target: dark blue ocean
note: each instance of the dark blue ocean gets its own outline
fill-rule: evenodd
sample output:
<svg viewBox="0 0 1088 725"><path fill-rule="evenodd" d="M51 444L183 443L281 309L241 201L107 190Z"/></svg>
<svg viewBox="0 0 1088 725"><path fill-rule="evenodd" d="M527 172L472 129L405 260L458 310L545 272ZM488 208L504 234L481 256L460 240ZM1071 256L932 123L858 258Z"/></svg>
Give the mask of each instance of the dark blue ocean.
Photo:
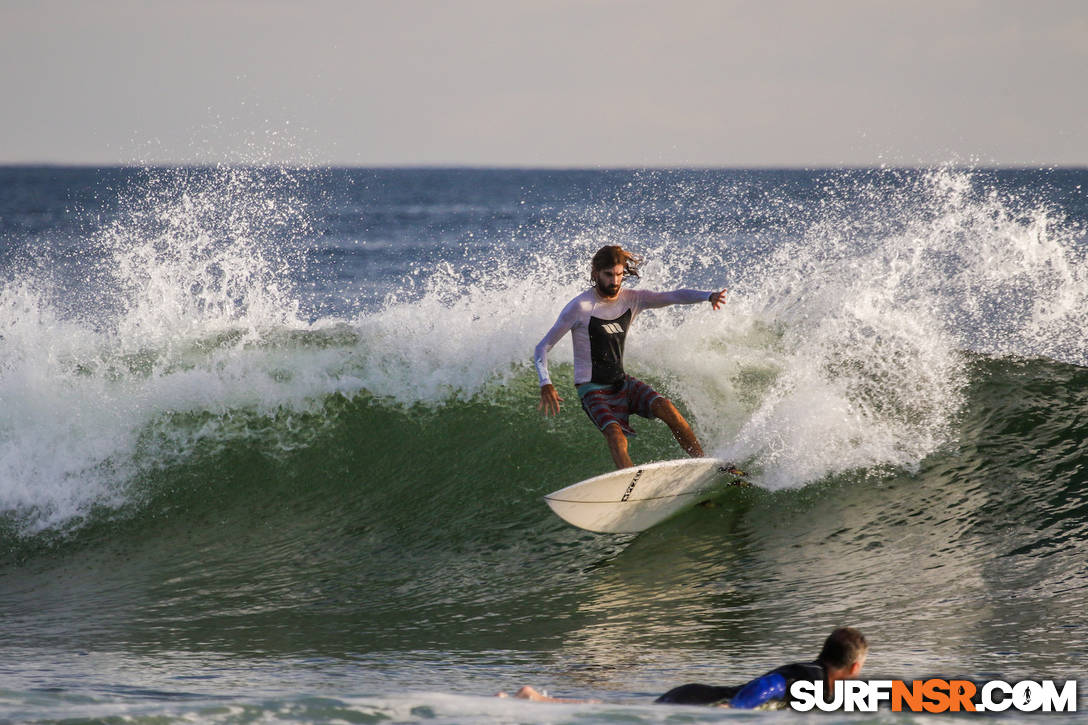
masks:
<svg viewBox="0 0 1088 725"><path fill-rule="evenodd" d="M786 662L811 659L832 627L853 624L872 642L865 674L876 678L1081 679L1088 656L1088 263L1088 170L651 170L328 169L224 166L187 168L0 167L0 722L689 722L760 719L769 722L911 722L926 719L884 712L867 718L656 706L653 697L681 683L737 684ZM727 307L674 307L641 314L627 340L627 368L675 400L711 454L738 462L755 483L639 535L598 535L570 528L548 510L542 495L611 468L604 442L574 402L569 341L552 351L552 372L566 403L557 420L541 417L531 351L568 300L587 286L589 256L603 244L622 244L646 259L638 287L730 289ZM663 424L640 421L630 450L637 463L681 455ZM604 704L552 705L493 698L524 684ZM1080 713L1046 720L1083 722Z"/></svg>

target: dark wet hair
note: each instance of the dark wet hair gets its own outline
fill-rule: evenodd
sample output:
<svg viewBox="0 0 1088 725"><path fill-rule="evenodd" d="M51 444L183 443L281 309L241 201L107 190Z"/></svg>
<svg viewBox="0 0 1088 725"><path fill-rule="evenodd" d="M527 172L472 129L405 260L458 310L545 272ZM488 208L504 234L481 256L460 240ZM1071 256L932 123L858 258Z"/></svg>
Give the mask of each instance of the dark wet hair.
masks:
<svg viewBox="0 0 1088 725"><path fill-rule="evenodd" d="M851 666L868 652L868 644L863 634L859 631L851 627L842 627L834 630L825 641L818 660L823 663L839 669Z"/></svg>
<svg viewBox="0 0 1088 725"><path fill-rule="evenodd" d="M613 267L620 264L624 265L624 277L639 277L638 268L643 261L618 245L606 245L597 251L592 259L591 277L601 270Z"/></svg>

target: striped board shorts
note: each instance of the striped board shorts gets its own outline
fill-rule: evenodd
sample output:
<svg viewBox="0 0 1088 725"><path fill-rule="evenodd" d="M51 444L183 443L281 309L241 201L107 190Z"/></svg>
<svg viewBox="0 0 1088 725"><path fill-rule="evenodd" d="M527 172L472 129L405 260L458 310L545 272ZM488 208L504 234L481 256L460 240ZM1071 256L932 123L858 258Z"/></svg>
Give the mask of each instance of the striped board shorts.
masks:
<svg viewBox="0 0 1088 725"><path fill-rule="evenodd" d="M614 388L609 387L590 390L581 396L582 407L597 427L603 432L608 425L617 424L625 435L632 436L635 432L628 424L630 413L649 419L653 419L652 406L655 400L663 397L647 384L627 374L622 384Z"/></svg>

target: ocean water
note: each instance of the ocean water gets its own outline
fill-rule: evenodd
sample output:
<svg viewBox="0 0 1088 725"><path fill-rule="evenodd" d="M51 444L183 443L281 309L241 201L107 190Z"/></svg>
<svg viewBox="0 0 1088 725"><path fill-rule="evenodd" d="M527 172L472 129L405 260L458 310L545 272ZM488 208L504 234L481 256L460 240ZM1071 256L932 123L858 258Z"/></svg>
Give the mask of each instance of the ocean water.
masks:
<svg viewBox="0 0 1088 725"><path fill-rule="evenodd" d="M919 721L903 714L816 716L653 706L655 695L688 681L735 685L785 662L811 659L833 626L856 625L872 642L865 674L876 678L1079 679L1088 656L1088 477L1083 443L1088 432L1088 171L1075 170L577 171L221 167L197 168L0 168L0 721L213 722L506 722ZM628 340L627 368L671 397L692 422L708 453L737 461L757 484L639 535L596 535L571 528L550 514L542 495L611 467L603 441L575 404L567 339L552 351L552 372L567 403L556 420L540 417L531 352L567 300L585 288L590 254L615 242L646 258L639 287L730 289L726 308L677 307L643 313ZM635 462L680 457L664 425L636 420ZM492 697L525 684L603 704L548 705Z"/></svg>

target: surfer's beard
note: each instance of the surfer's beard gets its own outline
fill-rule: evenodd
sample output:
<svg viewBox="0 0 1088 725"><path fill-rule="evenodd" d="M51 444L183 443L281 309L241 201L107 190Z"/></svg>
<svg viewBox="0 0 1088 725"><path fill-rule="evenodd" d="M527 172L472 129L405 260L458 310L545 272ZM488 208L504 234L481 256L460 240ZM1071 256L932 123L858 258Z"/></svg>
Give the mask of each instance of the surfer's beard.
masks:
<svg viewBox="0 0 1088 725"><path fill-rule="evenodd" d="M606 285L602 283L598 283L598 289L603 297L613 297L617 295L621 286L620 284Z"/></svg>

